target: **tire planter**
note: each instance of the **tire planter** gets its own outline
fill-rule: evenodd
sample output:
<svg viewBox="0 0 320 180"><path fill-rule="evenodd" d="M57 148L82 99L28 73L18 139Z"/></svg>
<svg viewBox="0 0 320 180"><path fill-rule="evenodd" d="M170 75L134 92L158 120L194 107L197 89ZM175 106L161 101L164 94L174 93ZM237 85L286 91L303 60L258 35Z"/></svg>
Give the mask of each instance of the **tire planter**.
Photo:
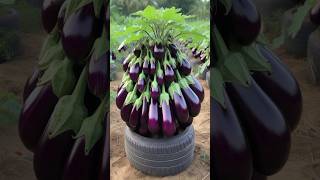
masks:
<svg viewBox="0 0 320 180"><path fill-rule="evenodd" d="M320 39L320 30L318 29L312 33L309 38L308 44L307 59L308 64L310 72L310 76L313 84L319 84L320 82L320 43L319 45Z"/></svg>
<svg viewBox="0 0 320 180"><path fill-rule="evenodd" d="M192 162L194 157L195 139L195 133L192 125L188 127L181 133L179 135L168 138L162 138L160 139L144 137L134 132L127 127L125 131L125 148L127 157L131 165L142 172L149 175L158 176L165 176L174 175L184 170L189 167Z"/></svg>
<svg viewBox="0 0 320 180"><path fill-rule="evenodd" d="M316 30L317 26L311 22L309 16L307 16L304 21L299 32L297 34L295 38L287 38L284 44L284 46L287 52L298 57L305 57L307 54L307 46L309 37L311 33L315 30ZM295 8L294 8L285 12L285 13L282 20L282 30L286 29L291 25L293 16L293 12L295 11Z"/></svg>
<svg viewBox="0 0 320 180"><path fill-rule="evenodd" d="M18 11L14 10L16 9L11 8L7 10L7 14L0 16L0 28L2 28L17 29L19 26L19 21L20 17Z"/></svg>

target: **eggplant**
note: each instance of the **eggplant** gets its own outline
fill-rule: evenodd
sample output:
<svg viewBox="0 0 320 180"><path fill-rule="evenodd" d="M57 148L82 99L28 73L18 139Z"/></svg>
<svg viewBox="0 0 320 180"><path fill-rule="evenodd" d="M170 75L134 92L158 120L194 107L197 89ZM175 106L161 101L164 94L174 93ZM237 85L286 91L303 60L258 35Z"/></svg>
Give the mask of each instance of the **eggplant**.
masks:
<svg viewBox="0 0 320 180"><path fill-rule="evenodd" d="M171 56L175 59L177 59L178 55L177 57L178 53L178 49L176 45L172 43L173 44L169 44L169 49L168 47Z"/></svg>
<svg viewBox="0 0 320 180"><path fill-rule="evenodd" d="M155 79L151 84L151 95L152 99L158 100L157 99L160 95L160 90L159 86L156 81Z"/></svg>
<svg viewBox="0 0 320 180"><path fill-rule="evenodd" d="M65 0L44 0L42 6L41 14L42 22L43 26L47 33L50 33L56 25L57 23L57 18L61 7Z"/></svg>
<svg viewBox="0 0 320 180"><path fill-rule="evenodd" d="M248 88L240 85L229 83L226 84L226 90L231 100L239 118L245 129L252 149L254 166L256 171L264 175L271 175L277 173L284 165L288 158L291 140L290 132L282 115L278 108L256 83L252 78L250 80L251 84Z"/></svg>
<svg viewBox="0 0 320 180"><path fill-rule="evenodd" d="M184 79L180 79L179 82L181 89L183 95L187 103L188 108L190 116L195 117L200 113L201 105L200 99L198 97L189 86L187 81Z"/></svg>
<svg viewBox="0 0 320 180"><path fill-rule="evenodd" d="M254 171L253 175L251 179L252 180L267 180L267 176L261 174L255 171Z"/></svg>
<svg viewBox="0 0 320 180"><path fill-rule="evenodd" d="M149 74L149 59L147 57L149 56L146 56L143 63L143 68L142 66L143 71L145 74Z"/></svg>
<svg viewBox="0 0 320 180"><path fill-rule="evenodd" d="M85 107L86 107L88 111L88 115L90 115L94 113L100 104L101 102L100 98L91 93L91 92L87 86L86 91L84 97L84 101Z"/></svg>
<svg viewBox="0 0 320 180"><path fill-rule="evenodd" d="M39 142L36 148L34 153L33 164L35 174L38 180L55 180L62 179L64 168L65 163L69 155L73 145L74 141L72 137L74 134L70 131L65 132L57 136L52 139L49 139L49 128L50 124L49 123Z"/></svg>
<svg viewBox="0 0 320 180"><path fill-rule="evenodd" d="M156 76L157 83L160 85L158 86L162 86L164 82L164 74L162 69L161 68L160 62L158 62L157 65L157 70L156 74L157 78Z"/></svg>
<svg viewBox="0 0 320 180"><path fill-rule="evenodd" d="M101 153L102 154L100 171L99 176L99 180L109 180L110 178L110 121L109 123L110 116L108 111L105 116L104 127L105 125L104 140L104 146Z"/></svg>
<svg viewBox="0 0 320 180"><path fill-rule="evenodd" d="M271 74L266 73L262 72L254 72L252 76L257 83L262 89L272 100L277 106L286 120L287 124L292 132L297 126L301 117L303 103L302 98L301 92L297 81L287 67L281 61L278 57L265 47L259 45L259 49L262 55L270 64L272 68Z"/></svg>
<svg viewBox="0 0 320 180"><path fill-rule="evenodd" d="M61 33L63 29L63 27L65 23L65 19L66 7L68 3L63 3L59 11L57 19L57 25L59 33Z"/></svg>
<svg viewBox="0 0 320 180"><path fill-rule="evenodd" d="M134 65L133 63L129 70L129 75L131 79L135 82L139 81L138 80L139 74L141 73L141 69L140 64L139 62L135 62Z"/></svg>
<svg viewBox="0 0 320 180"><path fill-rule="evenodd" d="M193 55L195 55L197 52L197 48L192 48L192 50L191 50Z"/></svg>
<svg viewBox="0 0 320 180"><path fill-rule="evenodd" d="M124 59L123 64L123 71L125 71L126 72L129 66L129 64L132 60L133 58L133 54L130 54Z"/></svg>
<svg viewBox="0 0 320 180"><path fill-rule="evenodd" d="M190 115L188 119L185 123L181 123L181 121L179 124L182 130L183 129L184 130L185 129L192 124L193 120L193 117L191 116Z"/></svg>
<svg viewBox="0 0 320 180"><path fill-rule="evenodd" d="M189 113L188 109L187 104L183 95L181 91L180 87L177 83L173 82L170 86L169 89L169 93L171 97L172 101L171 103L172 105L172 109L177 119L180 124L186 124L189 118Z"/></svg>
<svg viewBox="0 0 320 180"><path fill-rule="evenodd" d="M179 68L178 68L180 73L186 76L190 74L191 72L191 65L187 59L183 58L180 64Z"/></svg>
<svg viewBox="0 0 320 180"><path fill-rule="evenodd" d="M186 77L190 87L193 91L198 97L200 100L201 103L204 99L204 90L201 84L198 79L197 79L192 75Z"/></svg>
<svg viewBox="0 0 320 180"><path fill-rule="evenodd" d="M211 158L213 173L213 179L220 180L250 180L253 172L253 163L251 151L244 132L241 125L234 108L231 103L229 98L224 91L225 99L225 108L220 105L214 98L210 97L211 104L210 117L211 122L210 125L211 131L210 135L211 139L210 143L212 154L213 155Z"/></svg>
<svg viewBox="0 0 320 180"><path fill-rule="evenodd" d="M310 14L310 18L311 22L312 22L317 25L320 25L320 2L317 2L315 6L311 9Z"/></svg>
<svg viewBox="0 0 320 180"><path fill-rule="evenodd" d="M142 93L144 91L146 82L145 83L146 79L145 81L146 78L144 74L142 72L139 76L137 84L137 88L140 93Z"/></svg>
<svg viewBox="0 0 320 180"><path fill-rule="evenodd" d="M165 65L164 66L164 79L166 84L169 84L175 80L175 74L173 68L172 69L171 65L167 64Z"/></svg>
<svg viewBox="0 0 320 180"><path fill-rule="evenodd" d="M139 134L144 135L142 136L147 136L148 134L148 116L149 108L149 104L150 96L149 98L147 97L151 95L148 95L143 97L142 106L140 121L139 130L138 129Z"/></svg>
<svg viewBox="0 0 320 180"><path fill-rule="evenodd" d="M109 79L108 78L110 73L108 72L110 71L108 65L107 55L106 52L103 56L98 59L91 58L89 65L88 86L90 90L95 96L100 97L104 97L109 89L108 84Z"/></svg>
<svg viewBox="0 0 320 180"><path fill-rule="evenodd" d="M51 85L47 83L47 85L36 87L28 97L23 105L19 121L19 134L20 138L23 143L30 151L34 151L35 148L38 143L45 128L56 105L58 101L58 99L53 92Z"/></svg>
<svg viewBox="0 0 320 180"><path fill-rule="evenodd" d="M139 47L135 47L133 51L134 55L138 58L140 57L142 51L141 50Z"/></svg>
<svg viewBox="0 0 320 180"><path fill-rule="evenodd" d="M117 52L123 52L127 50L128 49L127 45L126 45L123 43L121 43L117 50L119 51Z"/></svg>
<svg viewBox="0 0 320 180"><path fill-rule="evenodd" d="M176 131L176 127L174 117L171 110L169 102L169 95L165 90L165 86L163 86L162 91L160 98L161 107L162 111L162 132L164 136L169 137L170 137L174 135Z"/></svg>
<svg viewBox="0 0 320 180"><path fill-rule="evenodd" d="M113 52L111 52L111 57L113 61L114 59L114 62L117 58L115 53Z"/></svg>
<svg viewBox="0 0 320 180"><path fill-rule="evenodd" d="M153 53L153 57L156 59L154 60L161 61L164 59L165 55L165 49L163 45L161 44L157 44L154 46Z"/></svg>
<svg viewBox="0 0 320 180"><path fill-rule="evenodd" d="M134 91L129 92L129 93L126 98L122 108L121 109L121 117L127 124L128 122L130 117L130 113L131 113L135 100L136 102L137 96L136 94L137 90L137 86L135 86L133 90Z"/></svg>
<svg viewBox="0 0 320 180"><path fill-rule="evenodd" d="M150 63L149 71L149 75L154 75L156 72L156 64L154 63L156 63L154 58L153 57L151 58L149 63Z"/></svg>
<svg viewBox="0 0 320 180"><path fill-rule="evenodd" d="M86 154L85 149L85 137L81 136L83 137L77 139L74 144L71 151L69 156L65 164L64 169L63 175L61 179L64 180L87 180L96 179L98 178L98 174L99 168L98 170L99 156L99 150L102 149L102 142L97 142L91 150L89 154Z"/></svg>
<svg viewBox="0 0 320 180"><path fill-rule="evenodd" d="M25 101L33 90L35 89L37 85L38 79L42 76L43 72L38 69L35 69L33 72L33 73L28 79L24 87L23 94L23 102L25 102Z"/></svg>
<svg viewBox="0 0 320 180"><path fill-rule="evenodd" d="M194 56L196 58L200 58L200 56L202 53L202 51L199 51L195 53Z"/></svg>
<svg viewBox="0 0 320 180"><path fill-rule="evenodd" d="M141 97L137 99L134 104L132 110L130 114L129 121L129 127L134 131L136 131L137 130L139 125L139 121L141 117L142 109L142 96L139 96Z"/></svg>
<svg viewBox="0 0 320 180"><path fill-rule="evenodd" d="M122 108L127 96L129 93L133 88L133 84L131 80L130 80L124 84L120 89L117 94L116 99L116 104L119 109L121 109Z"/></svg>
<svg viewBox="0 0 320 180"><path fill-rule="evenodd" d="M158 107L158 103L156 99L151 98L150 107L149 105L148 124L148 129L151 134L155 135L159 133L160 131L160 120L159 118L160 116L158 112L159 111Z"/></svg>
<svg viewBox="0 0 320 180"><path fill-rule="evenodd" d="M77 62L81 60L86 58L91 51L93 45L97 37L99 37L102 29L102 26L99 21L95 16L94 10L93 3L89 3L78 10L72 14L68 18L65 23L62 32L62 44L65 52L68 57L72 60Z"/></svg>

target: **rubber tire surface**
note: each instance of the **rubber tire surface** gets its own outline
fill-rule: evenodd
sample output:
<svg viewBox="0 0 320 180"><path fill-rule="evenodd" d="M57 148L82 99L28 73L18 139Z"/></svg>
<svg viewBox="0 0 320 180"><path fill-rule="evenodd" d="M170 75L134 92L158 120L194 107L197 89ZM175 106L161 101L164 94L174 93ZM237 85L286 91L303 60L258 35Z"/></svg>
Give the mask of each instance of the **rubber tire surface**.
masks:
<svg viewBox="0 0 320 180"><path fill-rule="evenodd" d="M318 29L312 33L309 38L308 45L308 47L307 60L310 72L310 75L313 83L315 84L319 84L320 82L320 43L319 45L320 39L320 29Z"/></svg>
<svg viewBox="0 0 320 180"><path fill-rule="evenodd" d="M19 27L19 17L20 19L18 11L12 8L8 9L7 10L7 14L0 16L0 27L3 28L8 28L13 29L11 28L15 29Z"/></svg>
<svg viewBox="0 0 320 180"><path fill-rule="evenodd" d="M295 38L289 38L285 41L284 45L288 53L289 53L298 57L305 57L307 54L307 46L309 37L312 32L316 30L317 26L311 22L309 16L307 16L302 25L300 30L297 34ZM285 12L285 13L282 20L282 30L287 29L290 25L292 21L293 17L293 11L296 9L294 8Z"/></svg>
<svg viewBox="0 0 320 180"><path fill-rule="evenodd" d="M194 157L195 140L195 135L193 126L191 125L178 135L168 138L155 139L151 138L144 137L132 131L127 127L125 131L125 149L127 157L131 165L142 172L149 175L158 176L166 176L178 174L180 172L181 172L191 165Z"/></svg>

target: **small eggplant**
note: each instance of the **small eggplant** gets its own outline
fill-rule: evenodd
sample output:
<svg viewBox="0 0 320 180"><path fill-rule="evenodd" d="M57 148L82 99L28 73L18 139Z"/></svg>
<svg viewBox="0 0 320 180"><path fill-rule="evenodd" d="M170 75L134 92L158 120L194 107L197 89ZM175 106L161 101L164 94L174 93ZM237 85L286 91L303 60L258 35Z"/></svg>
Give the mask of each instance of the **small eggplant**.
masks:
<svg viewBox="0 0 320 180"><path fill-rule="evenodd" d="M126 47L128 46L123 43L121 43L117 50L119 51L117 52L122 52L126 51L128 47Z"/></svg>
<svg viewBox="0 0 320 180"><path fill-rule="evenodd" d="M162 61L164 59L165 55L165 49L162 44L156 44L154 47L153 51L153 55L155 59L155 60L160 61Z"/></svg>
<svg viewBox="0 0 320 180"><path fill-rule="evenodd" d="M192 69L191 70L191 65L187 59L183 58L181 61L179 68L178 68L180 73L185 76L189 75L190 74Z"/></svg>
<svg viewBox="0 0 320 180"><path fill-rule="evenodd" d="M44 0L43 2L42 9L41 13L42 21L43 26L47 33L50 33L56 25L57 23L57 19L59 11L61 7L65 0Z"/></svg>
<svg viewBox="0 0 320 180"><path fill-rule="evenodd" d="M144 91L146 83L146 78L144 74L145 73L141 73L139 76L137 84L137 88L140 93L142 93Z"/></svg>
<svg viewBox="0 0 320 180"><path fill-rule="evenodd" d="M140 57L141 53L141 49L139 47L135 47L133 51L134 55L138 58Z"/></svg>
<svg viewBox="0 0 320 180"><path fill-rule="evenodd" d="M90 90L95 96L100 97L104 97L106 94L109 88L108 85L108 77L110 73L108 72L110 71L108 65L107 54L103 54L103 56L98 59L95 59L91 58L89 65L88 86Z"/></svg>
<svg viewBox="0 0 320 180"><path fill-rule="evenodd" d="M139 121L141 117L142 109L142 96L140 96L134 103L132 110L130 114L129 121L129 127L134 131L136 131L138 129L139 125Z"/></svg>
<svg viewBox="0 0 320 180"><path fill-rule="evenodd" d="M114 60L114 62L117 58L115 52L114 53L112 50L111 55L112 60Z"/></svg>
<svg viewBox="0 0 320 180"><path fill-rule="evenodd" d="M23 143L29 150L34 151L35 148L45 128L54 109L58 101L58 99L53 92L51 85L47 84L48 85L36 87L28 97L23 105L19 121L19 134L21 139Z"/></svg>
<svg viewBox="0 0 320 180"><path fill-rule="evenodd" d="M156 71L157 77L157 81L160 87L161 86L162 86L164 82L164 74L162 69L161 68L160 62L158 62L157 65L157 73Z"/></svg>
<svg viewBox="0 0 320 180"><path fill-rule="evenodd" d="M105 120L104 125L105 129L104 136L104 146L101 153L102 153L101 164L99 176L99 180L105 180L110 178L110 121L109 123L110 116L108 111L105 116Z"/></svg>
<svg viewBox="0 0 320 180"><path fill-rule="evenodd" d="M191 88L190 88L188 83L186 79L180 79L179 82L180 87L184 97L187 103L190 116L194 117L198 115L200 113L201 105L200 99L198 97Z"/></svg>
<svg viewBox="0 0 320 180"><path fill-rule="evenodd" d="M129 66L129 64L130 62L136 60L134 59L133 58L133 54L129 54L124 60L122 64L123 66L123 71L125 71L126 72Z"/></svg>
<svg viewBox="0 0 320 180"><path fill-rule="evenodd" d="M197 52L197 48L192 48L192 50L191 50L193 55L195 55Z"/></svg>
<svg viewBox="0 0 320 180"><path fill-rule="evenodd" d="M159 111L158 104L157 100L151 98L150 106L149 106L148 129L151 134L155 135L159 133L160 131L160 120L159 118L160 116L158 112Z"/></svg>
<svg viewBox="0 0 320 180"><path fill-rule="evenodd" d="M142 136L147 136L148 134L148 115L149 109L150 93L148 89L144 94L143 98L142 107L141 115L140 120L139 131L138 129L139 134L144 135Z"/></svg>
<svg viewBox="0 0 320 180"><path fill-rule="evenodd" d="M142 68L144 73L147 75L149 74L149 58L147 55L144 59L143 66Z"/></svg>
<svg viewBox="0 0 320 180"><path fill-rule="evenodd" d="M139 73L140 75L142 68L141 70L140 59L136 59L138 60L134 63L132 65L130 68L129 73L130 78L135 82L137 82L139 77Z"/></svg>
<svg viewBox="0 0 320 180"><path fill-rule="evenodd" d="M189 118L189 113L187 105L184 97L181 91L180 85L174 82L170 85L169 89L169 93L171 97L172 101L172 109L180 124L186 124Z"/></svg>
<svg viewBox="0 0 320 180"><path fill-rule="evenodd" d="M157 99L160 95L160 89L158 83L156 81L156 76L153 82L152 80L151 87L151 95L152 99L158 100Z"/></svg>
<svg viewBox="0 0 320 180"><path fill-rule="evenodd" d="M166 64L164 66L164 79L166 84L169 84L175 80L175 75L174 71L171 66L172 65Z"/></svg>
<svg viewBox="0 0 320 180"><path fill-rule="evenodd" d="M198 79L197 79L192 75L190 75L186 77L187 80L190 87L193 91L196 95L197 93L197 95L200 100L201 103L204 99L204 90L201 84Z"/></svg>
<svg viewBox="0 0 320 180"><path fill-rule="evenodd" d="M152 57L151 57L150 61L149 64L150 62L149 67L150 65L149 69L149 73L150 75L154 75L156 72L156 62L154 58Z"/></svg>
<svg viewBox="0 0 320 180"><path fill-rule="evenodd" d="M25 101L31 93L36 87L37 85L38 79L42 76L43 72L38 69L35 69L33 72L33 73L28 79L24 87L23 94L23 102L25 102Z"/></svg>
<svg viewBox="0 0 320 180"><path fill-rule="evenodd" d="M174 117L170 108L170 99L169 94L165 91L165 87L163 84L162 88L162 92L160 96L160 101L162 112L162 132L164 136L169 137L173 136L174 135L176 131L176 127Z"/></svg>
<svg viewBox="0 0 320 180"><path fill-rule="evenodd" d="M132 80L130 80L126 82L120 89L117 95L116 100L116 104L119 109L121 109L122 108L125 101L129 92L133 89L133 84Z"/></svg>
<svg viewBox="0 0 320 180"><path fill-rule="evenodd" d="M126 98L122 108L121 109L121 118L127 123L128 123L130 116L130 114L132 110L135 100L136 102L137 96L137 85L136 85L133 90L134 91L129 92L129 93Z"/></svg>
<svg viewBox="0 0 320 180"><path fill-rule="evenodd" d="M178 51L178 49L176 45L172 43L173 44L169 44L169 49L171 57L174 57L172 58L177 59Z"/></svg>

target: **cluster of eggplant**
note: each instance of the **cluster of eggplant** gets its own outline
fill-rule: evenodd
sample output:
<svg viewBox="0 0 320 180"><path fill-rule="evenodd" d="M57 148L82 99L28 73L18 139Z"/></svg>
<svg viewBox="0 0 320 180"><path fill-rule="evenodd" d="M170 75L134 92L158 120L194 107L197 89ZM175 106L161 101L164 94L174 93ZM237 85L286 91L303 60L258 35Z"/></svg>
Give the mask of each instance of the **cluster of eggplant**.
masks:
<svg viewBox="0 0 320 180"><path fill-rule="evenodd" d="M193 118L197 116L200 112L202 102L204 98L204 90L200 83L191 73L191 65L188 60L174 44L157 44L151 45L147 44L139 44L127 57L123 63L123 69L125 72L117 93L116 102L117 107L121 110L121 117L132 130L143 136L150 137L169 137L174 135L188 126L192 124Z"/></svg>
<svg viewBox="0 0 320 180"><path fill-rule="evenodd" d="M48 34L39 58L39 64L25 85L23 95L23 107L20 115L19 126L19 135L25 147L34 153L33 163L35 174L38 180L95 180L109 179L109 114L107 108L108 99L107 95L108 89L109 68L107 50L103 49L103 53L95 53L103 47L108 47L100 45L108 41L105 30L108 30L109 20L107 1L87 1L72 11L70 6L81 3L73 0L44 0L42 10L42 18L43 26ZM95 7L102 11L95 13Z"/></svg>
<svg viewBox="0 0 320 180"><path fill-rule="evenodd" d="M271 67L271 72L267 72L254 70L249 70L250 75L248 87L239 84L235 82L224 82L224 105L211 96L211 143L213 174L213 179L218 180L266 180L268 176L272 175L280 171L285 164L288 158L290 149L291 139L290 133L295 129L300 119L302 110L302 96L298 83L286 66L281 61L281 60L263 45L257 44L257 51ZM232 0L232 6L230 12L226 14L224 6L218 1L213 14L214 27L221 33L229 51L236 51L241 46L246 46L254 43L260 31L261 23L260 16L253 3L249 0ZM221 57L214 58L213 68L218 68L217 65ZM213 45L213 52L217 51Z"/></svg>

